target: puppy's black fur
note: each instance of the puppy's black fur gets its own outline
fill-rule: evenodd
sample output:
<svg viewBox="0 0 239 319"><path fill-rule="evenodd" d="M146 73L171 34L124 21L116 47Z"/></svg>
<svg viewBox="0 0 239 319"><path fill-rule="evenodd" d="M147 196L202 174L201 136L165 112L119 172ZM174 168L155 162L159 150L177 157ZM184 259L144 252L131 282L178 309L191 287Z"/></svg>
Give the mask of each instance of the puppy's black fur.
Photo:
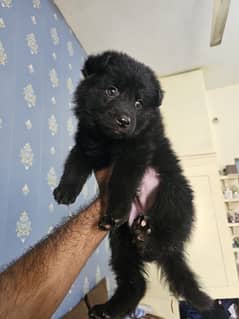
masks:
<svg viewBox="0 0 239 319"><path fill-rule="evenodd" d="M116 276L118 286L113 296L106 304L95 306L90 313L91 318L114 318L118 316L122 317L134 310L138 303L145 293L146 285L144 267L144 263L153 261L160 265L172 292L177 296L183 297L194 306L202 311L211 307L211 299L200 289L195 276L185 261L184 250L184 244L189 238L194 220L193 195L190 187L183 174L176 156L165 134L159 107L162 101L163 95L159 82L150 68L136 61L125 54L112 51L108 51L103 54L89 57L84 66L83 72L85 78L78 87L75 93L75 114L79 121L78 129L75 138L76 143L65 164L65 169L59 185L53 193L58 203L69 204L75 201L92 170L98 170L113 165L112 175L109 182L109 196L106 214L100 223L101 227L112 225L110 233L110 241L112 252L111 264ZM148 166L154 168L160 175L160 183L153 206L145 214L145 221L148 227L142 227L140 217L136 219L131 228L127 222L130 208L140 182ZM138 233L143 237L143 241L136 238Z"/></svg>

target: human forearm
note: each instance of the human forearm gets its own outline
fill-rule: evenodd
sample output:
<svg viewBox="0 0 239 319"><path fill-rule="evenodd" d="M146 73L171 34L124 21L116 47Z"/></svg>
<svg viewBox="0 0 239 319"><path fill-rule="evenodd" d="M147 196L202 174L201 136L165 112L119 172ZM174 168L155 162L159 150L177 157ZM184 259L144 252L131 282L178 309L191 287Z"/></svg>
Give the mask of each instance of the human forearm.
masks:
<svg viewBox="0 0 239 319"><path fill-rule="evenodd" d="M87 260L106 233L98 230L97 224L100 216L101 206L100 200L96 200L90 207L71 219L64 225L60 227L52 234L41 242L16 262L0 275L0 319L30 318L39 319L49 319L64 297Z"/></svg>

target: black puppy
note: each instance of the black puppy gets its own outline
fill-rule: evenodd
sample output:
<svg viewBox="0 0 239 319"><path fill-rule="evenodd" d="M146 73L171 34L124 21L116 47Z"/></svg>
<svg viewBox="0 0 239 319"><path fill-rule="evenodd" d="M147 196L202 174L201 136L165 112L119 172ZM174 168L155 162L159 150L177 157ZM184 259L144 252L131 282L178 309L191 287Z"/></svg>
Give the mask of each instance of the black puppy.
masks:
<svg viewBox="0 0 239 319"><path fill-rule="evenodd" d="M138 303L145 293L146 285L144 263L153 261L160 265L172 291L175 295L183 297L194 306L202 311L211 307L211 299L200 289L195 276L186 263L184 253L184 244L189 238L194 220L193 195L187 181L183 175L176 156L172 150L169 141L165 136L162 120L159 109L163 96L158 80L150 68L136 61L125 54L109 51L99 55L89 57L84 65L83 72L85 78L78 87L75 93L75 114L79 121L78 129L75 138L76 143L66 161L64 172L59 185L54 191L54 195L57 202L63 204L73 203L92 171L108 167L113 163L113 169L109 184L108 204L106 214L100 223L101 228L112 226L110 233L110 241L112 252L111 264L116 276L118 286L113 296L106 304L95 306L90 313L91 318L109 318L122 317L134 310ZM137 189L148 167L153 168L160 176L160 182L153 205L145 214L144 225L147 221L147 227L142 227L142 215L136 219L132 227L127 223L132 202L135 197ZM135 240L135 234L140 233L141 240Z"/></svg>

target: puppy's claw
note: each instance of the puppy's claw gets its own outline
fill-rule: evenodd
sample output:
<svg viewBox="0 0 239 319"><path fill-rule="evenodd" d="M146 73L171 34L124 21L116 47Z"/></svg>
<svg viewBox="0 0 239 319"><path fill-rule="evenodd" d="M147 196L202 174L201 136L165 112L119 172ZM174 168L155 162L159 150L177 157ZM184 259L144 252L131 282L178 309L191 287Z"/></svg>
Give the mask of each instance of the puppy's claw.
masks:
<svg viewBox="0 0 239 319"><path fill-rule="evenodd" d="M141 227L145 227L147 224L145 220L142 220L141 223Z"/></svg>
<svg viewBox="0 0 239 319"><path fill-rule="evenodd" d="M106 216L103 216L100 220L98 225L99 229L106 231L110 230L112 226L114 226L113 222L111 218L109 216L105 215Z"/></svg>

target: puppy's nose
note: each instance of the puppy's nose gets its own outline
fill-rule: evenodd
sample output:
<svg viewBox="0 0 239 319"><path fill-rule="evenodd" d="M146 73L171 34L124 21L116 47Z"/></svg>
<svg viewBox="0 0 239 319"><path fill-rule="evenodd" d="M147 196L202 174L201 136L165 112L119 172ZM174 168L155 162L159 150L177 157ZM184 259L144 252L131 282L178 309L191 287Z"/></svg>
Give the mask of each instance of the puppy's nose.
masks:
<svg viewBox="0 0 239 319"><path fill-rule="evenodd" d="M131 122L131 120L129 116L124 115L120 116L117 120L116 118L116 124L120 127L125 128L129 126Z"/></svg>

